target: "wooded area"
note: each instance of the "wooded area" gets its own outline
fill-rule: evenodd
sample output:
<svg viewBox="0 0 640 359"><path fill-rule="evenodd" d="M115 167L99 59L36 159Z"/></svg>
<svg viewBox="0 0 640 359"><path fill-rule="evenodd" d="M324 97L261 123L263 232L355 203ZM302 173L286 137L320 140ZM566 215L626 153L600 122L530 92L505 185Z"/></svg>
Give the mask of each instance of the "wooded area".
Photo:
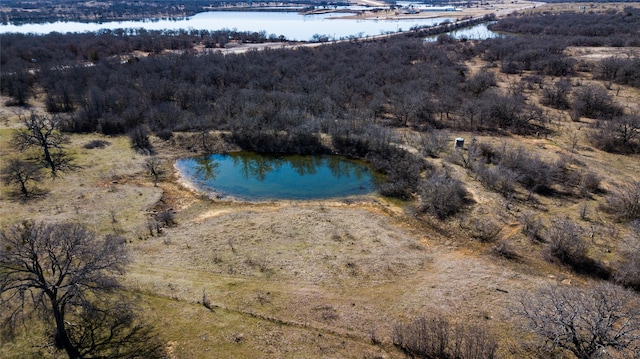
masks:
<svg viewBox="0 0 640 359"><path fill-rule="evenodd" d="M623 103L617 95L623 87L640 89L640 58L632 52L585 62L570 54L570 47L639 47L640 8L626 7L623 12L598 14L515 14L490 26L508 34L499 38L471 41L440 34L435 42L425 42L418 31L386 38L338 42L319 46L225 54L215 51L232 41L242 43L273 41L261 33L192 30L154 31L123 29L98 33L33 35L2 34L0 86L7 107L30 109L38 102L46 112L19 116L8 147L15 152L2 169L2 181L14 190L8 196L25 203L48 195L37 187L47 172L52 178L77 170L67 137L97 134L111 140L94 140L84 146L85 151L108 147L110 141L126 135L136 154L145 156L142 170L156 189L166 176L165 162L153 156L159 146L184 153L212 153L237 149L280 154L336 154L363 159L387 177L378 187L379 194L404 201L411 212L409 219L444 236L459 232L483 245L491 243L491 254L524 269L538 257L595 284L592 290L552 288L535 292L514 311L524 322L523 327L538 338L531 350L544 356L566 351L580 358L597 358L605 347L622 357L637 354L639 347L637 292L640 288L639 235L640 182L610 180L606 190L602 185L604 178L578 158L577 152L605 151L633 163L640 152L640 115L635 104ZM458 324L436 315L393 322L391 345L410 356L441 358L495 358L499 340L481 326ZM47 244L51 236L37 236L41 232L58 234L66 226L79 234L69 240L94 243L96 236L79 224L52 225L27 221L0 232L0 268L4 293L13 292L6 302L13 305L23 277L8 276L16 266L15 251L22 237ZM571 140L571 147L549 157L506 143L509 138L540 140L552 138L564 122L580 125L591 148L579 148L579 134L561 134ZM146 224L149 237L160 236L163 229L180 226L164 195ZM82 356L72 341L84 338L79 331L68 337L59 314L54 345L66 349L70 357ZM508 231L520 234L530 248L518 251L506 240L497 241L504 226L495 224L501 216L510 218ZM494 195L501 209L489 208L481 218L471 215L480 188ZM99 303L79 315L91 330L94 320L109 312ZM553 212L557 204L575 206L584 203L577 220ZM277 272L257 258L245 258L241 265L265 273ZM453 131L472 136L462 149L450 150ZM558 325L553 317L567 315L568 307L587 317ZM324 321L336 320L331 308L319 308ZM353 278L358 276L357 260L344 264ZM597 243L594 237L613 238L619 247ZM55 311L63 311L56 299L45 290ZM226 241L233 255L238 254L231 234ZM215 310L203 289L202 306ZM120 270L126 261L124 251L113 268ZM113 324L125 333L140 326ZM588 211L597 203L598 219L592 220ZM372 329L371 345L384 346ZM159 355L155 336L148 353ZM133 319L130 308L119 308L122 316ZM110 224L117 233L117 213L113 211ZM493 142L477 141L475 137L495 137ZM625 318L603 323L601 318ZM260 305L270 297L261 293ZM223 263L217 256L207 262Z"/></svg>

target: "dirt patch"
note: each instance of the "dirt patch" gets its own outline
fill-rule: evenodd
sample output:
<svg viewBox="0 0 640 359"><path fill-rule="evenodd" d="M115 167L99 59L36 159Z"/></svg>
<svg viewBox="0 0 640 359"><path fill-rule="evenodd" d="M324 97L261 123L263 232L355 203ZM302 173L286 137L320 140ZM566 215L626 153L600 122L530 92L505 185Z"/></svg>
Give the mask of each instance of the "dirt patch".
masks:
<svg viewBox="0 0 640 359"><path fill-rule="evenodd" d="M640 48L634 47L588 47L585 46L581 47L568 47L564 50L566 54L580 60L591 62L597 62L605 58L612 57L618 57L624 59L632 58L640 56Z"/></svg>

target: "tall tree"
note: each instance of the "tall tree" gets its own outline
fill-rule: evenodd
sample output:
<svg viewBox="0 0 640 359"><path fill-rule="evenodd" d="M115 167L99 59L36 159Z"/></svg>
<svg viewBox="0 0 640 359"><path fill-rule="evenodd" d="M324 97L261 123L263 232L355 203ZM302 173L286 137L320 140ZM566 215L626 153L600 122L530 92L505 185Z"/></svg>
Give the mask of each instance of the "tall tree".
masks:
<svg viewBox="0 0 640 359"><path fill-rule="evenodd" d="M601 358L608 353L614 358L627 358L636 357L640 350L640 305L636 294L605 282L588 289L556 286L543 289L533 296L522 296L521 305L518 311L529 328L544 339L545 349L552 351L562 349L570 351L579 359Z"/></svg>
<svg viewBox="0 0 640 359"><path fill-rule="evenodd" d="M114 344L117 348L109 352L105 347L115 340L129 340L132 336L143 341L146 336L131 321L132 310L117 308L104 302L120 287L116 276L123 273L128 260L124 238L111 235L100 238L85 226L77 223L36 223L28 221L0 232L0 303L3 315L10 325L25 314L25 309L31 305L44 311L55 326L54 340L57 348L65 350L70 358L111 357L114 352L121 353L122 342ZM135 350L126 357L137 357L141 350Z"/></svg>
<svg viewBox="0 0 640 359"><path fill-rule="evenodd" d="M39 115L31 112L30 116L22 116L21 121L25 127L17 131L13 138L14 145L21 151L31 148L37 148L41 153L40 160L44 166L50 169L52 177L56 177L59 171L63 171L71 168L71 159L66 152L64 147L69 141L68 137L61 132L62 124L60 117L55 116Z"/></svg>

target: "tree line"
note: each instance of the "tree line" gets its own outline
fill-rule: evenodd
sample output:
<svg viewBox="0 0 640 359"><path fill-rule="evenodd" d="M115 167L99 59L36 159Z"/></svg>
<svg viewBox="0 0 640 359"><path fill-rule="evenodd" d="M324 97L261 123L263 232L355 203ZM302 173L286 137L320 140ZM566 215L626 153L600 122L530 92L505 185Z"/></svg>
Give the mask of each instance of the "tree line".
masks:
<svg viewBox="0 0 640 359"><path fill-rule="evenodd" d="M179 18L189 16L218 7L222 8L231 6L237 9L250 6L253 2L236 0L227 1L215 0L191 0L187 1L157 0L138 2L120 2L102 3L98 6L81 1L71 0L56 1L46 0L31 1L27 6L24 2L13 0L3 1L3 8L0 12L0 22L4 24L11 23L17 24L28 23L36 23L62 21L108 21L155 18ZM335 4L346 4L340 1L332 2L313 0L301 0L294 3L304 5Z"/></svg>
<svg viewBox="0 0 640 359"><path fill-rule="evenodd" d="M636 152L640 147L638 114L625 113L605 88L598 85L574 86L568 81L579 69L575 61L565 56L563 50L575 37L551 35L539 38L508 37L477 42L454 42L443 39L431 45L411 35L371 41L354 41L292 51L281 49L228 55L212 52L197 53L190 50L194 45L229 37L228 33L190 30L149 32L142 30L113 30L96 34L2 35L2 92L12 98L7 104L24 105L41 88L45 94L45 106L51 114L65 114L61 129L71 132L99 132L110 135L129 133L137 149L144 150L150 144L146 139L151 133L168 141L176 130L206 133L213 130L226 131L225 140L255 151L312 153L336 151L349 156L373 158L395 152L392 137L387 129L408 127L427 133L433 129L451 129L480 132L547 133L551 131L544 106L569 110L574 121L587 116L601 120L598 135L592 139L599 148L615 152ZM505 73L534 72L505 91L496 88L492 72L471 73L463 62L477 55ZM604 59L598 73L608 83L624 80L626 61L615 62ZM527 93L537 89L543 94L539 104L527 100ZM325 148L319 140L321 134L330 134L333 141L331 148ZM417 193L416 180L406 182L412 184L398 194ZM149 56L132 56L134 50L150 50L158 48ZM639 17L638 10L626 8L625 17ZM160 49L176 49L179 53L157 55ZM543 76L561 77L556 83L545 83ZM571 21L593 21L586 17L570 17ZM615 23L608 14L602 16L606 24ZM618 25L623 34L627 26L623 22ZM393 169L380 166L383 172L392 173ZM412 164L404 172L415 173ZM514 23L514 18L497 22ZM265 41L264 35L254 41ZM531 20L525 15L524 24Z"/></svg>

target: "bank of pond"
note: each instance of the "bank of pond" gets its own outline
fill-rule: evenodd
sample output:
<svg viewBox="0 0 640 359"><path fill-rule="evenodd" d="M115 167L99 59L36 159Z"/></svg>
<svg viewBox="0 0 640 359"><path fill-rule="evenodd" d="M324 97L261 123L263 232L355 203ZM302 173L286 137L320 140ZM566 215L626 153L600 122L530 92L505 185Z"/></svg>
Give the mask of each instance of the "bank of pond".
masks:
<svg viewBox="0 0 640 359"><path fill-rule="evenodd" d="M213 154L179 159L175 164L183 180L198 190L215 197L255 201L266 200L303 200L336 198L372 194L375 190L376 184L383 180L383 176L374 172L366 162L335 155L285 155L263 154L251 152L236 152L223 154Z"/></svg>

